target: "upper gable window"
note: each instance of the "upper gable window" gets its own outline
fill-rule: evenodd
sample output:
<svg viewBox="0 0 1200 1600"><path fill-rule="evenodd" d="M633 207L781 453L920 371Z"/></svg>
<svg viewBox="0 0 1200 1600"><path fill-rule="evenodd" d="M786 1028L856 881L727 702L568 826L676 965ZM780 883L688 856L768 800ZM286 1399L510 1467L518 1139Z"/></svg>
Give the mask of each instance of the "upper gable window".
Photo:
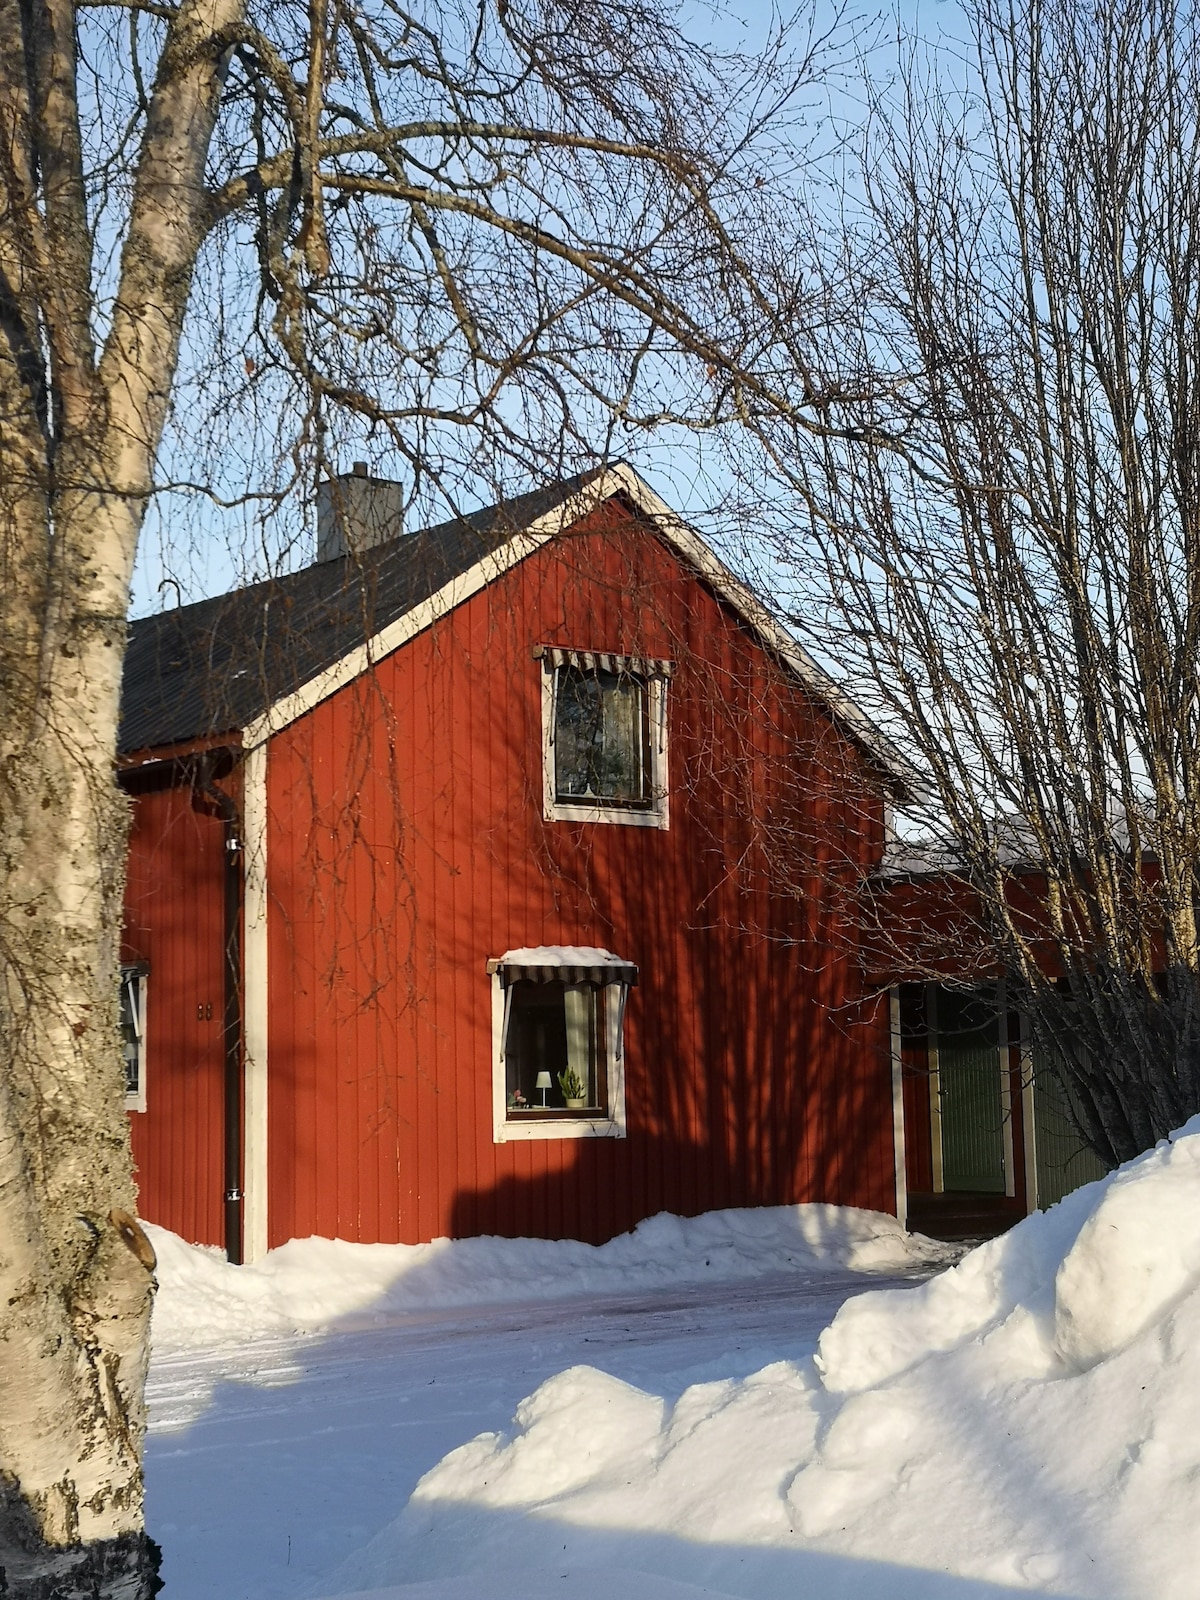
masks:
<svg viewBox="0 0 1200 1600"><path fill-rule="evenodd" d="M644 806L652 804L649 776L649 731L647 713L647 686L644 679L626 672L587 671L567 666L557 669L554 764L555 792L558 802Z"/></svg>
<svg viewBox="0 0 1200 1600"><path fill-rule="evenodd" d="M657 659L539 647L543 668L543 738L545 813L547 820L611 822L667 828L666 689L672 663Z"/></svg>

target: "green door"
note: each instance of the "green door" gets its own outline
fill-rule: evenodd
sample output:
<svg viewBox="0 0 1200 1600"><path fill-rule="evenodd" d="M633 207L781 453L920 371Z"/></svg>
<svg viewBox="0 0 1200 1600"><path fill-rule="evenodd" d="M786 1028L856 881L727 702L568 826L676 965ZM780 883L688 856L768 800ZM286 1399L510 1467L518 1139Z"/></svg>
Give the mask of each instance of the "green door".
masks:
<svg viewBox="0 0 1200 1600"><path fill-rule="evenodd" d="M1085 1183L1104 1176L1107 1170L1096 1156L1084 1143L1069 1115L1064 1088L1043 1052L1034 1050L1034 1136L1038 1208L1045 1209Z"/></svg>
<svg viewBox="0 0 1200 1600"><path fill-rule="evenodd" d="M1005 1190L1003 1119L998 1021L992 992L968 993L939 988L936 999L938 1076L943 1189L1004 1194Z"/></svg>

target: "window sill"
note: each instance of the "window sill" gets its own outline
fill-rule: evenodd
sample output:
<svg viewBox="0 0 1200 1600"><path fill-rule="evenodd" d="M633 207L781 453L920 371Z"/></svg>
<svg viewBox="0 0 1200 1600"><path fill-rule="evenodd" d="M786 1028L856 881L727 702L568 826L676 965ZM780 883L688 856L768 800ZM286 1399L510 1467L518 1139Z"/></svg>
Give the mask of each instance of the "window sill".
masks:
<svg viewBox="0 0 1200 1600"><path fill-rule="evenodd" d="M555 822L601 823L654 828L665 830L669 828L669 817L666 804L664 800L649 808L638 808L580 804L568 804L548 800L545 809L545 820Z"/></svg>
<svg viewBox="0 0 1200 1600"><path fill-rule="evenodd" d="M494 1127L494 1143L532 1140L604 1138L624 1139L625 1127L615 1117L600 1115L590 1116L550 1111L546 1113L538 1112L510 1117Z"/></svg>
<svg viewBox="0 0 1200 1600"><path fill-rule="evenodd" d="M586 1118L594 1120L608 1120L608 1113L602 1106L582 1104L574 1106L543 1106L536 1104L508 1108L507 1115L508 1120L523 1122L528 1120L543 1119L555 1119L562 1120L568 1118L579 1120Z"/></svg>

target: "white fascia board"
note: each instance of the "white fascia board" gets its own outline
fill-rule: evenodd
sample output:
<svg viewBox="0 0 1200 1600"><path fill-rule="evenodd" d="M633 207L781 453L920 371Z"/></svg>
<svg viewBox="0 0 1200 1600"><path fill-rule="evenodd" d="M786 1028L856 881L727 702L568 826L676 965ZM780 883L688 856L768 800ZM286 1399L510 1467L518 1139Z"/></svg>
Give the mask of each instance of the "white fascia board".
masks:
<svg viewBox="0 0 1200 1600"><path fill-rule="evenodd" d="M668 544L730 606L764 646L783 661L809 691L822 702L893 779L901 796L919 797L927 787L926 780L746 586L725 566L702 538L680 518L627 463L605 469L594 480L429 597L290 694L276 702L243 730L244 745L251 749L282 730L499 577L616 494L623 494L654 524Z"/></svg>
<svg viewBox="0 0 1200 1600"><path fill-rule="evenodd" d="M779 622L768 608L723 564L706 542L675 513L631 467L623 462L606 473L606 479L619 480L619 487L656 523L665 539L709 584L771 652L781 658L810 692L820 699L895 780L903 793L918 797L928 789L927 779L906 759L874 723Z"/></svg>
<svg viewBox="0 0 1200 1600"><path fill-rule="evenodd" d="M297 690L275 702L243 731L243 744L251 749L284 729L434 623L548 543L565 528L580 520L624 486L610 485L611 472L605 474L510 538L504 545L482 557L480 561L308 681Z"/></svg>

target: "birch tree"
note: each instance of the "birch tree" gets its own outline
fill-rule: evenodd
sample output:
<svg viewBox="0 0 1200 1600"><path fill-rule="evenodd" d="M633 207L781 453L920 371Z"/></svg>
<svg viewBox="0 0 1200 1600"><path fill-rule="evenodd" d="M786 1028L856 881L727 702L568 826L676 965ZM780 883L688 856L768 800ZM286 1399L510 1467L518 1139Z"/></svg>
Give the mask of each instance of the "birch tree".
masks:
<svg viewBox="0 0 1200 1600"><path fill-rule="evenodd" d="M926 942L893 939L884 964L936 979L1005 969L1047 1061L1055 1061L1087 1143L1110 1165L1135 1155L1200 1110L1200 41L1195 8L1147 0L967 0L970 51L938 58L912 45L892 86L874 93L855 205L846 204L846 259L855 262L861 313L838 334L844 364L866 375L838 433L818 442L779 432L776 459L804 509L775 550L810 598L803 612L881 722L927 769L933 803L919 825L937 847L923 858L900 848L908 870L956 877L957 920L930 927ZM879 936L886 946L896 899L884 895Z"/></svg>
<svg viewBox="0 0 1200 1600"><path fill-rule="evenodd" d="M813 54L774 55L732 84L651 0L599 7L568 0L502 0L458 7L384 0L0 0L0 682L0 835L3 839L0 1138L0 1555L11 1593L75 1593L152 1593L154 1554L142 1531L143 1381L155 1259L138 1223L123 1103L116 995L126 810L112 779L126 613L142 521L166 477L198 479L242 444L220 418L265 415L272 444L268 489L306 491L348 431L386 448L411 494L458 494L474 475L558 470L571 450L663 421L707 427L773 401L771 349L802 344L802 319L771 314L745 263L764 226L757 204L771 159L763 130L814 67ZM205 440L187 430L201 413L212 431Z"/></svg>

